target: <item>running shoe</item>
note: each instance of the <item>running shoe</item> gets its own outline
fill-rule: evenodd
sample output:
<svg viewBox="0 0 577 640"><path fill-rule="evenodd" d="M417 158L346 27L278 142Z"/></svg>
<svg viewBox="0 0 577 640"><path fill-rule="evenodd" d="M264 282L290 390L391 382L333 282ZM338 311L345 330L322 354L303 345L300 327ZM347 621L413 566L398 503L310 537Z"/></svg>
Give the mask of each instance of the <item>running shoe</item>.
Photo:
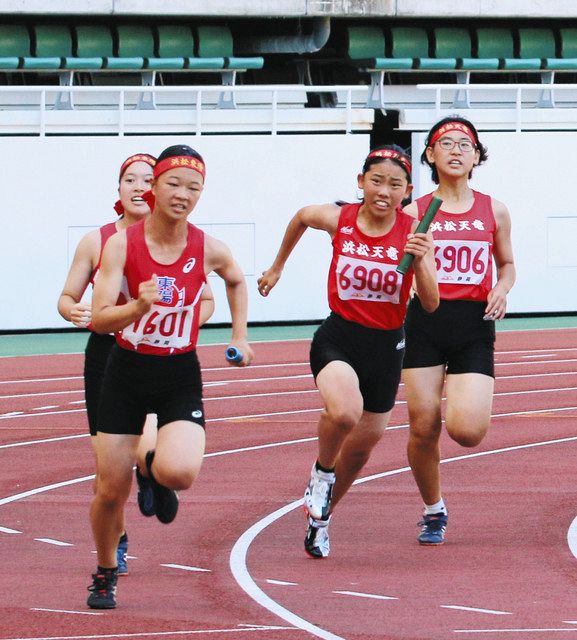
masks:
<svg viewBox="0 0 577 640"><path fill-rule="evenodd" d="M149 475L153 497L156 518L162 523L167 524L173 521L176 516L178 509L178 497L176 491L172 490L157 482L152 473L151 467L154 456L154 451L151 451L146 454L146 463Z"/></svg>
<svg viewBox="0 0 577 640"><path fill-rule="evenodd" d="M434 514L424 515L423 520L418 523L421 528L421 532L418 538L418 542L422 545L438 545L443 544L448 520L448 515L441 512L440 513Z"/></svg>
<svg viewBox="0 0 577 640"><path fill-rule="evenodd" d="M118 576L125 576L129 574L127 563L128 543L128 539L126 533L124 533L119 542L117 549L117 558Z"/></svg>
<svg viewBox="0 0 577 640"><path fill-rule="evenodd" d="M307 532L304 542L304 547L307 554L314 558L323 558L328 556L330 552L330 546L328 528L330 518L323 520L318 520L309 516Z"/></svg>
<svg viewBox="0 0 577 640"><path fill-rule="evenodd" d="M87 600L87 604L90 608L97 609L111 609L116 608L116 606L117 571L105 572L92 574L93 584L87 588L91 592Z"/></svg>
<svg viewBox="0 0 577 640"><path fill-rule="evenodd" d="M336 478L334 472L324 472L317 469L315 463L313 465L309 482L304 493L304 503L305 509L311 517L317 520L326 519L329 514L332 491Z"/></svg>
<svg viewBox="0 0 577 640"><path fill-rule="evenodd" d="M155 509L154 496L152 488L152 484L151 479L142 475L137 465L136 468L136 478L138 487L137 500L140 511L145 517L150 517L155 515Z"/></svg>

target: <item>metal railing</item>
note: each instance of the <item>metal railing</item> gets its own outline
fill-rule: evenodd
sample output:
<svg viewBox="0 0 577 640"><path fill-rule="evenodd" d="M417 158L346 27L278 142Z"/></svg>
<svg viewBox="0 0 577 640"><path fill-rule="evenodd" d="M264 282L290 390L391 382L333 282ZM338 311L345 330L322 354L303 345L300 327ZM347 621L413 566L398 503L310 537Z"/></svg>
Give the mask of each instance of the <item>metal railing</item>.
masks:
<svg viewBox="0 0 577 640"><path fill-rule="evenodd" d="M568 105L573 108L577 108L577 84L532 83L514 84L487 84L454 83L456 84L419 84L415 86L418 91L434 91L434 97L432 101L437 119L448 109L443 109L443 92L449 92L453 94L451 109L460 108L468 109L471 105L471 96L476 92L499 92L503 103L509 103L515 111L514 126L516 132L521 132L527 121L524 117L529 113L535 113L538 108L546 112L553 108L558 108L554 97L558 93L574 92L572 99ZM489 103L484 107L481 102L480 108L496 108L494 104ZM505 100L505 94L513 94L512 100ZM527 95L532 94L538 93L537 99ZM523 106L530 103L530 107Z"/></svg>
<svg viewBox="0 0 577 640"><path fill-rule="evenodd" d="M209 111L213 112L241 114L245 108L270 110L270 133L276 136L279 130L279 112L283 107L283 95L296 92L322 94L346 94L345 105L338 108L347 110L342 128L346 134L352 133L353 111L365 103L369 87L362 85L317 85L313 86L299 85L239 85L232 86L214 85L148 86L144 85L118 86L60 86L56 85L44 86L4 86L0 88L0 98L8 94L32 94L36 98L19 109L18 103L7 105L0 105L0 116L8 111L31 110L39 110L38 134L42 137L47 133L47 114L57 112L61 114L69 113L72 122L74 113L90 111L117 111L117 135L124 136L126 129L126 112L156 112L160 118L163 111L174 110L174 105L158 106L154 98L171 94L191 95L190 101L179 103L178 108L195 112L194 133L201 136L203 132L203 114ZM224 93L230 94L236 106L236 100L247 94L269 95L268 102L260 101L258 105L250 104L233 109L223 109L219 110L213 99L211 103L209 94L220 96ZM112 104L83 105L75 108L73 96L100 94L112 95ZM138 95L136 104L128 104L127 96ZM66 115L60 115L59 120L61 126L66 126ZM54 94L55 98L50 104L47 98ZM140 104L150 105L140 111ZM353 107L353 94L358 98Z"/></svg>

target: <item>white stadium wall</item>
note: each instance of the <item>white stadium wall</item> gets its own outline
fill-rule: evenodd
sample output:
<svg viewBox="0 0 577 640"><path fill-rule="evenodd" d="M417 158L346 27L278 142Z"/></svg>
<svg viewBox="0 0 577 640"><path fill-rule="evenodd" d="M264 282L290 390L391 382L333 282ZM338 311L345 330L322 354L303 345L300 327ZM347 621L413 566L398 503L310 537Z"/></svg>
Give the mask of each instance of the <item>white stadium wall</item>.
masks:
<svg viewBox="0 0 577 640"><path fill-rule="evenodd" d="M574 194L577 177L575 162L577 143L577 132L486 133L482 132L479 137L488 148L489 158L486 163L475 169L472 184L473 188L489 194L506 204L511 214L513 246L517 269L517 282L509 295L508 311L512 313L577 312L577 201ZM431 191L435 186L430 179L430 169L425 165L420 165L419 158L427 134L415 133L412 137L415 194L419 196Z"/></svg>
<svg viewBox="0 0 577 640"><path fill-rule="evenodd" d="M277 287L266 300L257 294L256 277L272 262L289 219L301 206L340 199L356 201L356 175L369 148L369 135L292 135L76 137L4 137L0 162L3 183L0 246L0 268L4 281L0 312L0 330L70 327L57 313L56 303L76 246L83 234L113 219L118 167L124 158L137 151L157 153L172 143L188 143L204 154L208 169L206 189L190 220L231 246L248 280L250 321L316 320L326 316L326 276L330 255L330 243L325 233L309 230L296 248ZM511 213L518 280L509 297L509 312L572 312L577 311L577 203L572 195L575 182L574 156L577 145L577 133L560 132L502 133L482 133L482 139L489 148L489 162L476 170L472 185L506 203ZM219 277L210 277L216 298L215 323L230 321L225 296ZM415 154L415 195L422 195L432 188L428 168L421 167ZM422 150L424 133L413 134L413 149Z"/></svg>
<svg viewBox="0 0 577 640"><path fill-rule="evenodd" d="M112 206L117 198L118 170L121 163L130 154L141 151L157 154L170 144L185 143L197 149L207 161L207 179L204 194L189 220L228 243L242 267L248 281L250 321L300 320L323 318L327 314L326 276L330 255L330 242L325 233L309 230L291 257L280 282L266 300L257 293L256 278L272 262L288 221L301 206L342 199L354 201L356 197L356 176L369 149L369 135L294 135L75 137L3 137L0 161L2 180L2 219L0 239L0 268L4 281L0 312L0 330L70 327L57 313L56 304L78 241L88 231L116 218ZM210 322L228 322L230 318L220 277L210 277L216 299L216 310Z"/></svg>

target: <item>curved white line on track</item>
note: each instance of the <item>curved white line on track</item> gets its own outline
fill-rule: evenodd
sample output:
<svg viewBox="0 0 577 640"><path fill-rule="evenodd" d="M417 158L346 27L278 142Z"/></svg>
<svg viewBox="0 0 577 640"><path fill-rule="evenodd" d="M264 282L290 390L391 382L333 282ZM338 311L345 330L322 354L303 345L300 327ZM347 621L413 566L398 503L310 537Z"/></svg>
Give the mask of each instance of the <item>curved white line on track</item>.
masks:
<svg viewBox="0 0 577 640"><path fill-rule="evenodd" d="M571 523L568 530L567 535L567 540L569 548L574 557L577 558L577 517L575 517Z"/></svg>
<svg viewBox="0 0 577 640"><path fill-rule="evenodd" d="M291 511L301 506L303 501L299 499L275 511L254 524L242 534L233 547L230 554L229 563L232 574L239 585L253 600L282 619L320 638L331 640L344 640L344 639L316 626L283 607L262 591L254 581L247 568L247 555L251 544L258 535L271 524ZM496 454L548 445L577 441L576 436L489 450L457 456L441 460L441 464L470 459ZM370 481L404 473L411 469L407 466L358 479L353 484L362 484Z"/></svg>

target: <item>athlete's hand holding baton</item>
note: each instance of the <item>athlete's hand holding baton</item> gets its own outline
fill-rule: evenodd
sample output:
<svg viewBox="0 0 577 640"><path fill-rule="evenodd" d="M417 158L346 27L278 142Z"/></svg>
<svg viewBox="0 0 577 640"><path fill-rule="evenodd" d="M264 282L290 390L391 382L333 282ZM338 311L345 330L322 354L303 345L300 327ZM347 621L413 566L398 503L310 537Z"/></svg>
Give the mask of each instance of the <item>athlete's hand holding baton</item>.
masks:
<svg viewBox="0 0 577 640"><path fill-rule="evenodd" d="M442 204L442 200L435 196L432 199L425 213L415 229L414 234L421 233L427 233L430 225L434 217ZM406 274L411 266L415 256L410 253L405 253L396 268L397 272L403 275Z"/></svg>

